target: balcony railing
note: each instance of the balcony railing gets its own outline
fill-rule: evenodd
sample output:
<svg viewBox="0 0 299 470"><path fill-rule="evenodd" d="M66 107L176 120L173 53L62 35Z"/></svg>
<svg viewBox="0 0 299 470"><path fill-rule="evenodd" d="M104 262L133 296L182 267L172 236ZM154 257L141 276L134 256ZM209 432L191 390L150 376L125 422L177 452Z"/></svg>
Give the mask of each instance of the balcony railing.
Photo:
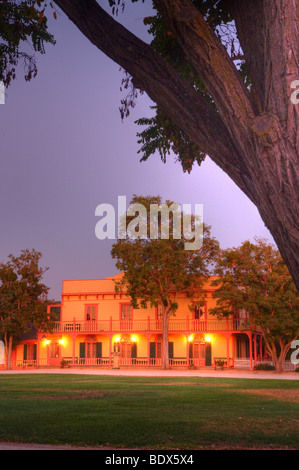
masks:
<svg viewBox="0 0 299 470"><path fill-rule="evenodd" d="M52 333L99 333L144 332L162 332L162 320L153 320L149 318L144 320L115 320L111 319L104 321L78 321L76 320L64 322L53 322L52 327ZM228 319L220 320L195 320L187 318L181 319L176 319L169 320L169 333L178 332L207 332L242 331L249 330L247 322L243 320Z"/></svg>

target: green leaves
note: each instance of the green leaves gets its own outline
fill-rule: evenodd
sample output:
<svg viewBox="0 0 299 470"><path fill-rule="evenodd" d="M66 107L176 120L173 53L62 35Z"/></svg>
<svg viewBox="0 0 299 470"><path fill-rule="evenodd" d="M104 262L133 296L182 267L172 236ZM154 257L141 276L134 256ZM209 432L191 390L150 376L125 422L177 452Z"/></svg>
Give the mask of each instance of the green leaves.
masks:
<svg viewBox="0 0 299 470"><path fill-rule="evenodd" d="M210 313L220 316L227 316L233 314L237 314L242 310L248 313L248 329L250 324L261 328L268 346L272 343L287 344L296 338L299 333L299 298L297 290L285 264L278 250L264 240L257 239L255 244L247 241L237 248L228 249L222 252L216 272L220 276L214 283L218 288L214 294L217 299L217 305ZM271 345L272 352L275 346Z"/></svg>
<svg viewBox="0 0 299 470"><path fill-rule="evenodd" d="M27 329L29 323L33 323L36 327L42 322L47 322L47 317L45 303L49 289L42 282L43 276L47 269L42 268L38 265L42 254L34 250L23 250L18 258L9 254L9 262L0 264L0 334L5 334L11 336L18 336Z"/></svg>
<svg viewBox="0 0 299 470"><path fill-rule="evenodd" d="M135 308L140 304L145 305L148 301L152 306L161 303L174 313L177 306L175 298L178 292L184 292L190 297L199 295L204 281L210 275L210 267L219 249L219 243L210 235L210 227L204 225L204 237L203 246L197 250L185 250L183 239L174 239L170 228L169 239L162 239L160 226L158 239L130 239L120 240L114 244L111 253L113 258L117 260L116 265L118 269L124 272L123 280L115 285L118 292L126 288ZM150 205L156 203L160 206L162 202L160 197L142 197L134 196L131 204L139 203L146 207L148 215L150 210ZM169 208L173 201L166 201ZM171 215L168 221L171 227L172 221Z"/></svg>
<svg viewBox="0 0 299 470"><path fill-rule="evenodd" d="M25 74L25 80L29 81L37 75L37 67L35 58L30 49L28 53L25 48L25 43L28 42L34 51L43 54L45 53L45 43L56 44L54 39L47 29L47 19L45 15L45 11L48 2L46 0L8 1L1 0L0 3L0 79L7 88L16 77L16 69L20 61L23 63Z"/></svg>
<svg viewBox="0 0 299 470"><path fill-rule="evenodd" d="M193 165L196 161L200 165L207 155L200 151L199 147L190 140L187 135L176 126L158 107L155 106L151 108L156 110L156 115L151 118L141 118L135 122L140 126L147 126L145 130L140 133L136 133L139 139L137 143L142 145L138 152L143 154L141 161L145 161L152 155L158 152L164 164L171 151L176 155L177 160L181 163L183 170L190 173Z"/></svg>

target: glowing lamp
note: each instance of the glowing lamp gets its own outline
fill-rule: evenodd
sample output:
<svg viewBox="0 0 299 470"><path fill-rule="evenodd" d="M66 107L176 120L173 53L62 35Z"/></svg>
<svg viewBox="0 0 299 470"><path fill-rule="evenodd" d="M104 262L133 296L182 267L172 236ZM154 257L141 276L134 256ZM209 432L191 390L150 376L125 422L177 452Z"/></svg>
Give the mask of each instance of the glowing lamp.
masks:
<svg viewBox="0 0 299 470"><path fill-rule="evenodd" d="M132 337L131 335L131 341L133 342L137 342L137 337L133 335Z"/></svg>
<svg viewBox="0 0 299 470"><path fill-rule="evenodd" d="M207 335L206 337L205 335L205 341L209 343L211 342L211 336Z"/></svg>

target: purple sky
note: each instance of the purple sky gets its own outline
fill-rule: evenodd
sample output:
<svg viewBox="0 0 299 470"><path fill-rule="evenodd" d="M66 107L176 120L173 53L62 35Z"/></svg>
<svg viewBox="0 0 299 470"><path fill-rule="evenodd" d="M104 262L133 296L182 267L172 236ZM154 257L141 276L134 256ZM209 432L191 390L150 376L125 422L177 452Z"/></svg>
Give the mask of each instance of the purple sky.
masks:
<svg viewBox="0 0 299 470"><path fill-rule="evenodd" d="M195 167L190 175L184 173L172 155L165 166L157 155L140 164L136 134L138 129L134 122L137 118L150 115L150 101L144 94L128 119L121 123L119 109L121 97L120 84L122 76L118 66L96 49L63 14L59 13L57 21L50 19L50 29L57 41L56 46L48 46L46 55L38 57L38 77L27 84L19 70L19 77L7 91L6 104L0 106L0 130L1 148L0 171L0 207L1 229L0 262L6 261L8 253L19 254L21 249L34 248L42 252L42 265L50 268L45 277L46 284L51 288L50 297L59 301L63 279L103 278L116 273L115 263L110 254L112 240L99 241L95 236L95 208L102 203L110 203L116 208L118 195L126 195L128 205L132 195L158 195L181 204L204 204L204 221L212 226L212 233L220 242L223 248L241 245L244 240L259 236L273 240L252 203L218 167L208 159L199 167ZM142 38L148 38L141 20L150 13L143 5L128 6L118 19Z"/></svg>

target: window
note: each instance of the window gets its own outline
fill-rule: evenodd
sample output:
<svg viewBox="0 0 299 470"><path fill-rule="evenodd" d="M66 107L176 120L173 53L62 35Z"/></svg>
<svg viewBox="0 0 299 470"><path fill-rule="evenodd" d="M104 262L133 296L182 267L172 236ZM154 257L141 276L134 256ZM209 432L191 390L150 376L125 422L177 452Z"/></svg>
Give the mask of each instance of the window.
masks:
<svg viewBox="0 0 299 470"><path fill-rule="evenodd" d="M157 342L156 345L156 356L157 358L161 358L162 356L162 344L161 342Z"/></svg>
<svg viewBox="0 0 299 470"><path fill-rule="evenodd" d="M53 321L60 321L61 317L61 306L59 305L52 305L54 306L50 306L49 311L50 309L50 320Z"/></svg>
<svg viewBox="0 0 299 470"><path fill-rule="evenodd" d="M131 304L121 304L121 320L132 320L132 308Z"/></svg>
<svg viewBox="0 0 299 470"><path fill-rule="evenodd" d="M80 343L80 355L81 363L85 363L84 359L97 359L97 363L100 361L98 361L102 356L102 342L97 342L97 340L95 337L91 336L92 337L86 337L85 342Z"/></svg>
<svg viewBox="0 0 299 470"><path fill-rule="evenodd" d="M156 309L156 320L162 320L162 316L163 314L162 310L162 306L160 305L158 305Z"/></svg>
<svg viewBox="0 0 299 470"><path fill-rule="evenodd" d="M199 306L200 305L195 305L194 308L194 319L197 320L203 319L204 315L204 309Z"/></svg>
<svg viewBox="0 0 299 470"><path fill-rule="evenodd" d="M35 344L26 344L24 345L23 358L25 360L32 360L32 361L36 360L37 352L37 345Z"/></svg>
<svg viewBox="0 0 299 470"><path fill-rule="evenodd" d="M153 359L161 359L162 357L162 344L161 340L158 340L154 342L150 342L150 358ZM173 348L173 342L168 342L168 347L169 357L170 359L174 357Z"/></svg>
<svg viewBox="0 0 299 470"><path fill-rule="evenodd" d="M97 305L86 305L85 308L85 315L86 321L96 321L97 319Z"/></svg>

